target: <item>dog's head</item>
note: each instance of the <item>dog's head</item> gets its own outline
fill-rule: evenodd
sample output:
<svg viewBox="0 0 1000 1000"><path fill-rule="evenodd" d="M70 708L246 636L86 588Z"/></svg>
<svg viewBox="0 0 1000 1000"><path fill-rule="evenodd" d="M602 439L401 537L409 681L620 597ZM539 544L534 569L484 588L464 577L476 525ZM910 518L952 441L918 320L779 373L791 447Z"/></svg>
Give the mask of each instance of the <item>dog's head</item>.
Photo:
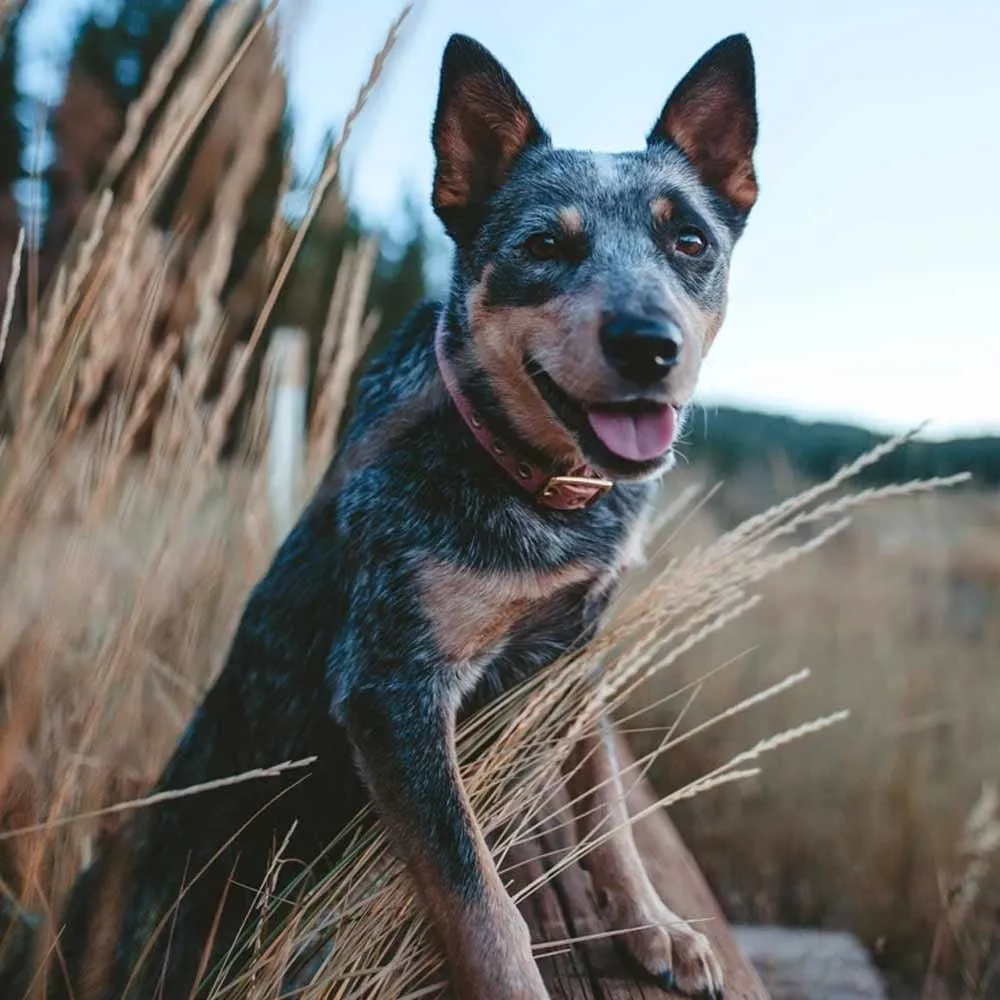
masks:
<svg viewBox="0 0 1000 1000"><path fill-rule="evenodd" d="M598 154L554 148L523 95L503 67L478 42L453 35L444 54L433 141L437 159L433 206L458 248L451 307L461 329L449 333L449 351L463 379L526 443L558 463L585 460L615 478L642 478L668 468L680 419L695 387L700 365L724 317L730 253L758 193L752 159L757 130L753 57L745 36L728 37L705 54L676 87L648 136L644 151Z"/></svg>

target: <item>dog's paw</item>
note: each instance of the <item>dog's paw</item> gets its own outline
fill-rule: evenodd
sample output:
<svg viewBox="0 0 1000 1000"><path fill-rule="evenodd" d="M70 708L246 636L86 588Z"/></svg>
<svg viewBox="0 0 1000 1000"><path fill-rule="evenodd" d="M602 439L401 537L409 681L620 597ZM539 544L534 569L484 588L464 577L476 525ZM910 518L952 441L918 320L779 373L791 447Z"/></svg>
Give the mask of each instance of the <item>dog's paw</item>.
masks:
<svg viewBox="0 0 1000 1000"><path fill-rule="evenodd" d="M617 912L609 915L612 928L623 932L616 936L619 944L633 963L665 989L707 1000L720 1000L723 995L724 978L721 966L707 937L672 912L658 898L640 907L627 907L628 914L616 907Z"/></svg>

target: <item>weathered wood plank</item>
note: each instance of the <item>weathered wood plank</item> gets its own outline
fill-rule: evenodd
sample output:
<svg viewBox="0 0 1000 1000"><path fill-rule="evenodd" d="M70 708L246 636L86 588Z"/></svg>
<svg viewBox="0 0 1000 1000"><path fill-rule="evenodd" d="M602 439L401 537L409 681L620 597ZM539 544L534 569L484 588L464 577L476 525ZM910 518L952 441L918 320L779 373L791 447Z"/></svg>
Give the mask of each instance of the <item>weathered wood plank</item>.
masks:
<svg viewBox="0 0 1000 1000"><path fill-rule="evenodd" d="M577 948L562 943L570 940L576 934L566 919L566 911L560 896L561 886L552 886L531 894L522 905L522 911L531 928L539 966L548 983L558 984L558 995L569 1000L585 1000L593 995L588 988L589 973L583 956ZM543 840L536 840L518 851L511 860L514 867L509 870L512 890L528 885L543 874L547 866L542 856L545 846Z"/></svg>
<svg viewBox="0 0 1000 1000"><path fill-rule="evenodd" d="M663 1000L680 995L666 992L654 984L640 981L633 970L626 966L598 917L588 875L575 864L523 902L522 910L532 930L542 972L554 1000ZM727 1000L768 1000L768 995L757 973L746 959L698 867L662 809L636 824L635 837L651 876L666 903L681 916L695 920L712 941L725 970ZM573 828L565 806L537 840L515 852L503 867L513 889L525 885L552 866L572 846ZM628 803L633 816L655 801L649 784L639 781L631 790ZM623 746L620 759L625 767L634 759ZM553 942L560 953L553 955L544 943ZM568 946L558 943L587 937Z"/></svg>

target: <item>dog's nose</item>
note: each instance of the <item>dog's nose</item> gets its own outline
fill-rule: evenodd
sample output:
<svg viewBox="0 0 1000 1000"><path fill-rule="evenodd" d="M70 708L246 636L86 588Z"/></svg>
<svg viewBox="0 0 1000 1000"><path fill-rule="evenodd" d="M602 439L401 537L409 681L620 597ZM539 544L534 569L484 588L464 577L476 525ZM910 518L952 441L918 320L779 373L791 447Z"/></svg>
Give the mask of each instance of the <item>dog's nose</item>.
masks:
<svg viewBox="0 0 1000 1000"><path fill-rule="evenodd" d="M672 368L679 362L683 339L679 326L668 319L655 319L619 314L607 319L600 329L600 341L606 357L612 366L625 378L639 386L650 386L664 379Z"/></svg>

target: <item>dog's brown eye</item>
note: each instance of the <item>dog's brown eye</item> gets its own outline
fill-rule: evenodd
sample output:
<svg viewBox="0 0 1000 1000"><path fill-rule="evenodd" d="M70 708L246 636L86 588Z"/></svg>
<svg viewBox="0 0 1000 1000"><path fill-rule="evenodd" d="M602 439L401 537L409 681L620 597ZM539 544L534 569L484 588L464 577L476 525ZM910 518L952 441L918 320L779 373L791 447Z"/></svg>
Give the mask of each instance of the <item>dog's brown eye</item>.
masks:
<svg viewBox="0 0 1000 1000"><path fill-rule="evenodd" d="M524 247L531 256L539 260L552 260L561 255L561 249L559 241L552 235L541 233L530 236L525 242Z"/></svg>
<svg viewBox="0 0 1000 1000"><path fill-rule="evenodd" d="M677 251L691 257L696 257L701 255L707 247L707 239L701 231L694 227L684 227L676 234L674 246Z"/></svg>

